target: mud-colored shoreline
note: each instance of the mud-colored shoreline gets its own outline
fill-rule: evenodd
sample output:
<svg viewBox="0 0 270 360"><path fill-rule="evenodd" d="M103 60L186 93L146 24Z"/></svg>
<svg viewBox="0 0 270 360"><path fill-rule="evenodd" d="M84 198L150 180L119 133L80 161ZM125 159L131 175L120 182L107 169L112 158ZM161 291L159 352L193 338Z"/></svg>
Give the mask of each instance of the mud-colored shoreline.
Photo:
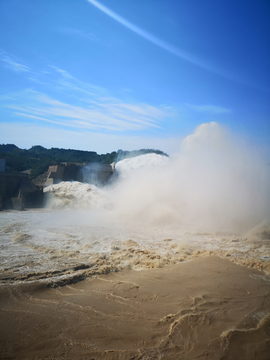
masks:
<svg viewBox="0 0 270 360"><path fill-rule="evenodd" d="M260 271L244 267L214 256L195 258L191 261L165 267L138 271L127 269L107 274L94 276L78 283L54 289L40 283L9 285L1 285L0 290L1 323L0 332L0 359L234 359L269 359L270 347L270 278Z"/></svg>

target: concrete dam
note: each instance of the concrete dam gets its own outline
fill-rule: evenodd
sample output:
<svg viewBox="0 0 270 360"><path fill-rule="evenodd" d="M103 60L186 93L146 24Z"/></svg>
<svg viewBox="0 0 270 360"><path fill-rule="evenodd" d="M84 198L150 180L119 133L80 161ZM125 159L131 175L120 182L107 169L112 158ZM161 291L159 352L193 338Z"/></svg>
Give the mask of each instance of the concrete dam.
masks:
<svg viewBox="0 0 270 360"><path fill-rule="evenodd" d="M79 163L63 163L59 165L50 166L48 170L48 176L44 185L45 186L56 184L62 181L75 181L91 183L97 185L104 185L108 182L114 171L114 163L110 164L90 163L91 164Z"/></svg>
<svg viewBox="0 0 270 360"><path fill-rule="evenodd" d="M23 210L25 208L36 208L43 207L44 201L44 197L43 188L49 185L60 183L62 181L74 181L85 182L100 186L106 185L109 181L114 172L114 163L110 164L90 163L91 164L79 163L62 163L58 165L49 166L48 171L31 181L27 173L13 173L5 172L5 168L1 169L0 176L0 210L5 209Z"/></svg>

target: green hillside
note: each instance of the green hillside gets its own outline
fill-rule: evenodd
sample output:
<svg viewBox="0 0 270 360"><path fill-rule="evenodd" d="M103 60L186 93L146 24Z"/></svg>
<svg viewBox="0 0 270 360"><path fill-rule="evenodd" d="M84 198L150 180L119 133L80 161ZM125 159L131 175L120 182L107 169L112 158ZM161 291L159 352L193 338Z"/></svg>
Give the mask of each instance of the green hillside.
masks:
<svg viewBox="0 0 270 360"><path fill-rule="evenodd" d="M46 171L50 165L55 165L64 162L68 162L89 163L96 162L104 164L109 164L123 159L129 157L133 157L144 154L151 153L161 154L166 156L168 155L159 150L149 149L144 149L132 151L126 151L120 150L105 154L100 154L100 155L93 151L87 151L67 149L55 148L47 149L39 145L34 146L27 150L18 148L15 144L2 144L0 147L0 157L6 157L6 170L9 172L19 172L31 169L30 179L33 179Z"/></svg>

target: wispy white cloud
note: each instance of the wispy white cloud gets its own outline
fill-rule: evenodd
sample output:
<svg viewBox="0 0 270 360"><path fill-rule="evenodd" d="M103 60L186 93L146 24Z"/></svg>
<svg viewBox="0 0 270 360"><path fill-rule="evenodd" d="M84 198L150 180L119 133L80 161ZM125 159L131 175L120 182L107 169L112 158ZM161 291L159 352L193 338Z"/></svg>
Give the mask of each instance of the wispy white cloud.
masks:
<svg viewBox="0 0 270 360"><path fill-rule="evenodd" d="M107 132L139 131L151 128L161 129L160 123L172 114L172 109L161 106L157 107L152 105L141 103L134 103L126 102L114 97L107 96L105 89L78 81L66 71L56 67L52 67L54 71L54 87L60 93L61 99L63 91L68 99L64 101L43 92L28 90L15 94L6 102L9 109L14 111L14 115L46 122L67 128L84 129ZM84 97L80 96L83 92Z"/></svg>
<svg viewBox="0 0 270 360"><path fill-rule="evenodd" d="M236 80L229 72L213 64L195 56L191 55L191 54L168 43L153 35L132 23L99 2L95 0L87 0L87 1L106 14L124 26L147 40L169 52L188 62L212 72L220 75L226 77Z"/></svg>
<svg viewBox="0 0 270 360"><path fill-rule="evenodd" d="M211 105L195 105L187 104L188 107L193 110L200 113L217 115L222 114L227 114L232 112L232 110L221 106Z"/></svg>
<svg viewBox="0 0 270 360"><path fill-rule="evenodd" d="M85 107L72 105L52 99L43 94L39 94L34 100L36 102L36 106L27 106L18 108L13 106L9 107L22 112L16 114L21 116L37 118L41 120L54 122L65 127L72 127L90 129L113 131L141 130L148 127L160 127L154 123L157 119L157 115L160 119L162 112L160 109L160 114L157 114L156 108L155 110L147 115L138 115L138 112L127 109L125 109L125 105L119 101L118 105L107 103L105 104L101 102L97 106ZM136 106L141 109L140 113L145 113L147 105Z"/></svg>
<svg viewBox="0 0 270 360"><path fill-rule="evenodd" d="M62 75L63 78L68 79L74 79L73 76L72 76L66 71L55 66L51 66L51 68L52 68L57 72Z"/></svg>
<svg viewBox="0 0 270 360"><path fill-rule="evenodd" d="M43 117L42 117L28 114L24 113L16 112L13 114L26 117L31 119L31 118L40 120L51 123L61 125L63 124L60 122L51 120ZM19 109L21 108L17 108L17 110L21 110ZM22 110L24 111L24 109L21 109ZM16 109L16 107L13 108Z"/></svg>
<svg viewBox="0 0 270 360"><path fill-rule="evenodd" d="M4 51L5 50L0 49L0 60L3 64L5 66L11 70L18 72L30 72L30 68L29 67L18 62L18 60L16 59L11 55Z"/></svg>

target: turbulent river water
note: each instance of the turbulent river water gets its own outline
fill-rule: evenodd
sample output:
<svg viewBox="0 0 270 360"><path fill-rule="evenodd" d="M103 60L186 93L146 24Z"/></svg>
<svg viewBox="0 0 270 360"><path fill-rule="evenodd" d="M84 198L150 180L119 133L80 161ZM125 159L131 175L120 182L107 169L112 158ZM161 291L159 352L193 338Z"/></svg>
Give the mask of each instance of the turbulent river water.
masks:
<svg viewBox="0 0 270 360"><path fill-rule="evenodd" d="M64 182L45 188L47 203L44 209L22 211L3 211L0 215L0 297L4 329L0 336L3 357L37 359L44 358L167 359L267 359L270 352L270 216L270 167L255 152L236 142L216 123L203 125L183 141L180 153L168 158L154 153L120 161L116 165L116 173L110 184L102 188L78 182Z"/></svg>
<svg viewBox="0 0 270 360"><path fill-rule="evenodd" d="M22 212L6 212L1 215L1 251L0 255L1 271L0 280L2 284L34 281L38 280L46 282L50 286L71 283L91 275L118 270L128 267L138 270L146 268L160 267L189 260L198 256L216 255L247 266L270 273L270 233L269 226L263 224L244 235L222 232L183 232L175 226L159 227L132 226L127 224L121 226L114 224L104 226L100 223L95 224L87 223L86 219L90 216L89 212L77 211L33 210Z"/></svg>

